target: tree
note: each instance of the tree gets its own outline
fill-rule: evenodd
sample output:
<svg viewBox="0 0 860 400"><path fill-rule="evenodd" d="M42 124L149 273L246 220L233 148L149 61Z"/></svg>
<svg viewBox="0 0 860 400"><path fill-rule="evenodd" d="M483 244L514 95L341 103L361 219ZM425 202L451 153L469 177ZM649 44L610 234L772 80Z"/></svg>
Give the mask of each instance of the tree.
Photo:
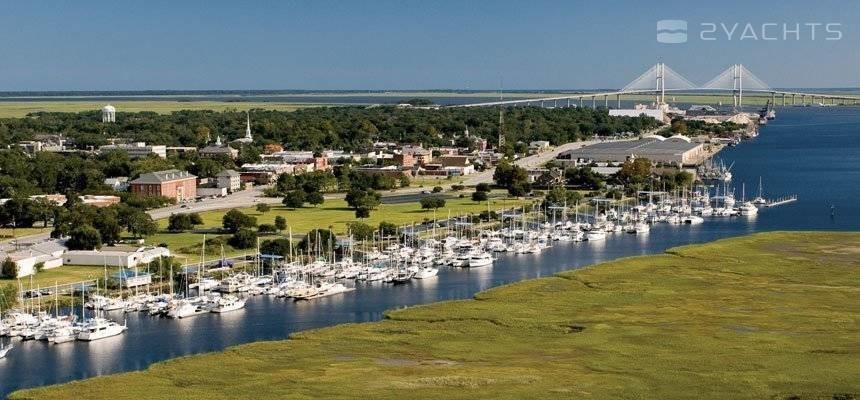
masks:
<svg viewBox="0 0 860 400"><path fill-rule="evenodd" d="M111 212L109 208L106 208L93 219L93 227L97 229L100 235L102 242L112 246L121 239L122 228L119 224L115 212Z"/></svg>
<svg viewBox="0 0 860 400"><path fill-rule="evenodd" d="M435 196L431 196L420 199L420 204L422 209L436 209L444 207L446 203L445 199L441 197Z"/></svg>
<svg viewBox="0 0 860 400"><path fill-rule="evenodd" d="M287 229L287 222L286 220L283 216L277 215L274 220L274 224L276 228L278 231L282 231Z"/></svg>
<svg viewBox="0 0 860 400"><path fill-rule="evenodd" d="M532 189L528 186L528 174L526 170L519 166L512 164L505 160L502 160L496 168L493 178L498 186L505 187L511 194L517 196L513 193L523 193L518 196L523 195Z"/></svg>
<svg viewBox="0 0 860 400"><path fill-rule="evenodd" d="M583 196L578 192L568 190L562 187L555 187L546 193L545 200L548 204L556 206L565 206L563 205L572 206L582 200Z"/></svg>
<svg viewBox="0 0 860 400"><path fill-rule="evenodd" d="M265 213L269 211L270 211L271 207L266 203L258 203L256 206L256 211L260 213Z"/></svg>
<svg viewBox="0 0 860 400"><path fill-rule="evenodd" d="M18 266L11 258L7 257L3 262L0 268L0 275L5 278L10 279L14 279L18 277Z"/></svg>
<svg viewBox="0 0 860 400"><path fill-rule="evenodd" d="M370 217L370 213L371 209L363 207L357 207L359 208L355 208L355 218L359 219L368 218Z"/></svg>
<svg viewBox="0 0 860 400"><path fill-rule="evenodd" d="M517 183L508 187L508 192L510 196L517 197L521 197L527 195L531 190L531 185L527 183Z"/></svg>
<svg viewBox="0 0 860 400"><path fill-rule="evenodd" d="M260 246L260 250L261 254L272 255L278 255L284 257L288 257L290 254L290 240L285 238L278 238L276 239L263 241Z"/></svg>
<svg viewBox="0 0 860 400"><path fill-rule="evenodd" d="M256 242L258 237L257 233L250 229L244 228L240 228L229 238L228 243L231 246L238 249L246 249L251 248L256 246Z"/></svg>
<svg viewBox="0 0 860 400"><path fill-rule="evenodd" d="M310 204L315 206L320 205L324 203L324 196L318 191L313 191L306 194L306 201Z"/></svg>
<svg viewBox="0 0 860 400"><path fill-rule="evenodd" d="M605 184L603 176L595 172L589 166L582 166L580 167L570 168L565 171L565 177L567 184L574 187L592 190L600 190Z"/></svg>
<svg viewBox="0 0 860 400"><path fill-rule="evenodd" d="M222 225L225 230L232 233L236 233L239 229L256 227L257 221L255 217L249 216L237 210L233 209L225 214L222 219Z"/></svg>
<svg viewBox="0 0 860 400"><path fill-rule="evenodd" d="M143 211L139 211L131 215L128 220L126 226L127 229L135 238L149 236L158 232L158 226L151 216Z"/></svg>
<svg viewBox="0 0 860 400"><path fill-rule="evenodd" d="M285 207L294 209L303 207L303 206L306 201L306 195L304 191L298 189L287 192L282 202Z"/></svg>
<svg viewBox="0 0 860 400"><path fill-rule="evenodd" d="M203 223L202 217L197 213L190 213L189 216L190 221L192 225L196 226L198 225L202 225Z"/></svg>
<svg viewBox="0 0 860 400"><path fill-rule="evenodd" d="M173 232L181 232L191 230L193 226L189 215L184 213L177 213L169 216L168 221L168 231Z"/></svg>
<svg viewBox="0 0 860 400"><path fill-rule="evenodd" d="M378 193L371 189L363 189L357 188L349 191L346 196L345 199L350 207L358 209L358 208L375 209L381 202L381 197Z"/></svg>
<svg viewBox="0 0 860 400"><path fill-rule="evenodd" d="M646 158L636 158L633 160L629 160L624 163L621 168L616 174L616 178L621 184L630 185L635 185L644 184L650 175L651 167L651 162Z"/></svg>
<svg viewBox="0 0 860 400"><path fill-rule="evenodd" d="M472 201L478 202L482 202L487 201L489 197L487 192L483 191L476 191L472 193L471 197Z"/></svg>
<svg viewBox="0 0 860 400"><path fill-rule="evenodd" d="M67 247L72 250L91 250L99 248L102 246L102 241L101 236L98 230L90 225L83 225L75 228L71 231L70 236L66 243Z"/></svg>
<svg viewBox="0 0 860 400"><path fill-rule="evenodd" d="M479 192L490 192L491 190L490 184L486 183L478 183L480 184L476 185L475 190Z"/></svg>
<svg viewBox="0 0 860 400"><path fill-rule="evenodd" d="M274 225L270 224L260 224L258 227L258 232L261 233L273 233L277 231L276 227Z"/></svg>
<svg viewBox="0 0 860 400"><path fill-rule="evenodd" d="M441 193L443 190L444 189L440 186L434 186L432 190L433 193Z"/></svg>
<svg viewBox="0 0 860 400"><path fill-rule="evenodd" d="M360 222L349 222L348 225L349 231L352 237L356 240L367 240L372 239L374 232L374 228L367 224Z"/></svg>
<svg viewBox="0 0 860 400"><path fill-rule="evenodd" d="M381 221L378 228L381 235L386 236L396 235L398 230L397 225L393 223L385 221Z"/></svg>

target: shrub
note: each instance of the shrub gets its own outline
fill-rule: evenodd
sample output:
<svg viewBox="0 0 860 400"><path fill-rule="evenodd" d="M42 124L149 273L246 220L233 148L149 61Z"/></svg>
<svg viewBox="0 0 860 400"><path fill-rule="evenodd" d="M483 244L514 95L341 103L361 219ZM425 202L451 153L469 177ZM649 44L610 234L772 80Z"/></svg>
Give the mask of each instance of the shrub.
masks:
<svg viewBox="0 0 860 400"><path fill-rule="evenodd" d="M228 240L228 244L235 248L240 249L246 249L255 247L258 236L257 233L249 229L242 228L236 231Z"/></svg>

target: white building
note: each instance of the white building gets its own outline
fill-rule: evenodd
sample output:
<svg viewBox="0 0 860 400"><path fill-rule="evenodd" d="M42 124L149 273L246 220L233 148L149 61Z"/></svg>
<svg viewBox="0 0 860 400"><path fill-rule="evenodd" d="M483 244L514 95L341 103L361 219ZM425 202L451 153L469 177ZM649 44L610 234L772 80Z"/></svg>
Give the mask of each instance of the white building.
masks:
<svg viewBox="0 0 860 400"><path fill-rule="evenodd" d="M216 175L217 183L217 188L227 188L231 192L235 192L241 189L241 179L240 174L236 171L231 169L227 169L220 172Z"/></svg>
<svg viewBox="0 0 860 400"><path fill-rule="evenodd" d="M102 123L115 123L115 118L116 108L109 104L104 106L101 110L102 114Z"/></svg>
<svg viewBox="0 0 860 400"><path fill-rule="evenodd" d="M102 152L116 150L127 153L130 158L143 158L153 154L161 158L166 158L167 149L165 145L148 145L144 142L134 142L136 143L125 144L105 145L98 148Z"/></svg>
<svg viewBox="0 0 860 400"><path fill-rule="evenodd" d="M234 142L249 144L253 142L253 139L251 131L250 122L250 114L251 113L247 112L247 118L245 136L241 138L234 140Z"/></svg>
<svg viewBox="0 0 860 400"><path fill-rule="evenodd" d="M36 266L42 262L42 269L49 269L59 267L63 265L62 253L67 249L55 240L49 240L43 242L32 244L26 249L8 252L0 251L0 262L4 262L7 258L16 264L18 273L18 278L36 274Z"/></svg>
<svg viewBox="0 0 860 400"><path fill-rule="evenodd" d="M169 257L170 253L169 249L162 247L150 247L130 248L118 247L106 247L105 250L71 250L66 252L62 257L63 263L69 265L93 265L100 266L104 265L111 266L134 267L141 264L146 264L160 257Z"/></svg>

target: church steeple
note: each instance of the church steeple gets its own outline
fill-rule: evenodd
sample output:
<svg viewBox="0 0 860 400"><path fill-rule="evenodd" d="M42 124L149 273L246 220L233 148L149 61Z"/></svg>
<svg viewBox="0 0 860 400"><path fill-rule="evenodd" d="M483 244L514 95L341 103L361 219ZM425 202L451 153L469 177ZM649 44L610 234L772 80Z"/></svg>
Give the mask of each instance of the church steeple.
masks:
<svg viewBox="0 0 860 400"><path fill-rule="evenodd" d="M250 119L250 113L251 112L247 111L247 115L246 132L245 137L248 141L252 141L253 140L251 132Z"/></svg>
<svg viewBox="0 0 860 400"><path fill-rule="evenodd" d="M217 135L217 136L216 140L215 145L220 147L222 144L221 140L220 135Z"/></svg>

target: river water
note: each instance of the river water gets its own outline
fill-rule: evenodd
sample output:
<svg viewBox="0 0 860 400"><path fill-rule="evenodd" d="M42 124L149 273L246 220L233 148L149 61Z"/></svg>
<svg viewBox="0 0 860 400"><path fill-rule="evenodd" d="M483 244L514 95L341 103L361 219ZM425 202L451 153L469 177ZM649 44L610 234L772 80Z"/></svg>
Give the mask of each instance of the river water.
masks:
<svg viewBox="0 0 860 400"><path fill-rule="evenodd" d="M223 315L210 314L179 321L136 314L128 314L129 331L124 335L90 343L78 342L52 346L42 342L15 342L15 349L4 359L0 359L0 397L18 388L39 386L117 372L143 369L155 362L184 355L220 350L227 346L262 340L284 339L293 332L348 322L366 322L380 319L385 310L444 300L469 298L476 292L498 285L541 276L620 257L662 252L669 247L770 230L860 230L860 108L779 108L777 118L764 128L758 138L726 150L719 155L727 164L733 163L735 193L739 196L741 183L746 182L748 197L754 196L761 176L766 197L798 194L798 202L763 210L754 218L707 219L705 223L697 226L657 224L647 236L622 234L610 235L605 242L558 244L539 255L520 256L502 255L493 267L473 270L459 269L442 269L436 278L403 285L367 284L350 293L306 302L296 302L262 296L251 298L245 310ZM112 316L121 321L122 313Z"/></svg>

